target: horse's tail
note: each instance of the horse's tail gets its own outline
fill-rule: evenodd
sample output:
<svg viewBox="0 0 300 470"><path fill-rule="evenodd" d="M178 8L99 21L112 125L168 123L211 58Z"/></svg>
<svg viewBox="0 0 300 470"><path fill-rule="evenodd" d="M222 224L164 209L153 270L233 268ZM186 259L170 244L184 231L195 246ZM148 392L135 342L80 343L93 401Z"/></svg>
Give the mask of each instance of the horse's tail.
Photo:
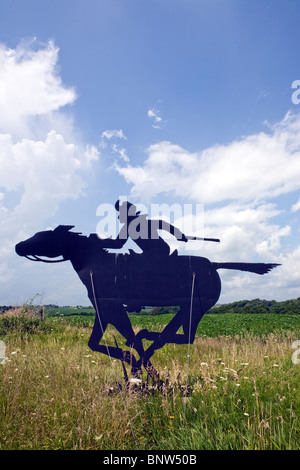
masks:
<svg viewBox="0 0 300 470"><path fill-rule="evenodd" d="M229 263L219 263L213 262L212 264L215 269L231 269L243 271L251 272L262 275L267 273L273 269L274 268L280 265L281 264L269 263L271 264L261 263L241 263L237 262Z"/></svg>

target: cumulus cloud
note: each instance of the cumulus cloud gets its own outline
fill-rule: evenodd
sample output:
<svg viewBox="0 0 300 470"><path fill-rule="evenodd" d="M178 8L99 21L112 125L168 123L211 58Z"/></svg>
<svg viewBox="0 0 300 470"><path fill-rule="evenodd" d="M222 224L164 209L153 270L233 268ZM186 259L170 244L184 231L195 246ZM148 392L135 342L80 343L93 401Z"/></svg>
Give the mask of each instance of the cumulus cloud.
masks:
<svg viewBox="0 0 300 470"><path fill-rule="evenodd" d="M0 46L0 74L1 78L0 87L0 130L14 130L18 127L24 124L24 119L35 116L41 116L57 110L66 105L74 102L76 98L76 93L74 88L64 86L58 73L57 66L59 49L51 40L43 47L36 48L34 41L28 42L23 41L15 49L11 49L2 44Z"/></svg>
<svg viewBox="0 0 300 470"><path fill-rule="evenodd" d="M86 187L85 177L95 161L99 159L99 151L94 145L81 142L71 117L64 113L64 106L73 104L77 96L73 87L68 87L63 84L58 70L58 47L51 41L44 45L26 41L22 43L14 49L10 49L0 44L0 72L1 76L0 91L0 212L1 240L0 249L1 261L0 268L1 278L11 279L14 262L14 244L23 238L41 229L44 222L57 213L64 201L77 198L83 195Z"/></svg>
<svg viewBox="0 0 300 470"><path fill-rule="evenodd" d="M75 199L81 195L85 186L84 181L79 171L87 167L97 156L97 150L89 145L84 149L79 147L72 143L66 143L62 135L58 134L54 131L50 131L44 141L36 141L25 139L15 143L9 134L0 135L0 153L3 157L0 161L0 186L6 191L20 191L20 201L11 212L10 219L15 216L19 224L23 221L30 219L32 223L35 217L40 221L55 214L61 202L67 199Z"/></svg>
<svg viewBox="0 0 300 470"><path fill-rule="evenodd" d="M221 244L192 241L187 244L178 243L177 247L182 253L200 254L216 261L270 262L283 263L285 268L277 268L263 284L266 288L263 297L288 298L288 294L295 293L292 286L297 281L300 286L300 274L295 267L295 256L298 260L299 250L292 227L287 219L283 224L281 217L285 209L278 209L278 197L300 189L300 115L289 113L281 121L273 125L268 124L265 131L238 139L226 145L215 145L198 152L192 152L179 145L166 141L159 142L150 146L147 150L147 157L141 166L117 166L117 170L131 186L131 197L135 200L152 200L157 198L166 197L173 201L191 202L204 204L204 232L190 234L221 239ZM252 292L255 297L259 296L261 281L258 276L224 271L222 275L225 289L231 290L232 297L242 298ZM185 218L175 221L180 228L188 226ZM287 211L296 212L300 209L299 200ZM292 274L283 283L282 275Z"/></svg>
<svg viewBox="0 0 300 470"><path fill-rule="evenodd" d="M180 197L203 203L215 203L226 200L240 200L244 201L261 200L283 194L299 188L300 170L300 115L293 115L289 112L282 121L272 127L271 131L245 137L226 145L216 145L199 152L191 152L180 146L167 141L160 142L150 146L147 151L148 156L143 165L136 167L116 168L119 172L132 187L132 195L138 198L142 195L150 198L159 194L171 192Z"/></svg>

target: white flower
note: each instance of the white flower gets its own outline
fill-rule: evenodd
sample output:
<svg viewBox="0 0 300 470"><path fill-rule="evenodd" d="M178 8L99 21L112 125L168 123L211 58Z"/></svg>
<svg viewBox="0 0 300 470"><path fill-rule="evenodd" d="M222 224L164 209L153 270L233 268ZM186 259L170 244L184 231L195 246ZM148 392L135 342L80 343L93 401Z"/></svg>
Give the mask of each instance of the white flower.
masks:
<svg viewBox="0 0 300 470"><path fill-rule="evenodd" d="M129 382L133 384L141 384L142 382L142 380L137 378L130 378Z"/></svg>

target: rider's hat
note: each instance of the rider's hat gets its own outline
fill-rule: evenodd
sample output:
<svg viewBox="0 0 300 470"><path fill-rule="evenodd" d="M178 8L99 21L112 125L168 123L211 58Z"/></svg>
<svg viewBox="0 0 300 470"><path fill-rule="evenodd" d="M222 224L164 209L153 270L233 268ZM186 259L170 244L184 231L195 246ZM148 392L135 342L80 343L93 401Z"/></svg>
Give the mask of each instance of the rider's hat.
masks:
<svg viewBox="0 0 300 470"><path fill-rule="evenodd" d="M126 209L128 215L131 216L139 216L141 213L141 211L136 211L136 206L133 204L127 201L124 201L120 206L120 200L116 200L118 201L115 204L115 209L118 211L120 211L121 206L123 208L121 209ZM130 210L130 215L129 213Z"/></svg>

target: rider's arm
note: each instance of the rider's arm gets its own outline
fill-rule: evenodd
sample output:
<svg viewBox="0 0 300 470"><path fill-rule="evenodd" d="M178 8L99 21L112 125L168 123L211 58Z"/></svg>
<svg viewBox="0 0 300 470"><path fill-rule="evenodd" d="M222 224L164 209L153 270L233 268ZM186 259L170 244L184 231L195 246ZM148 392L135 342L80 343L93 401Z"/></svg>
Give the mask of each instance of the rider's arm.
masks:
<svg viewBox="0 0 300 470"><path fill-rule="evenodd" d="M110 238L105 239L104 242L104 247L106 248L119 249L123 247L126 242L128 238L128 233L126 229L126 227L125 226L123 231L123 227L122 227L116 239Z"/></svg>
<svg viewBox="0 0 300 470"><path fill-rule="evenodd" d="M184 234L176 227L163 220L160 220L159 223L159 229L161 229L167 231L173 235L178 241L182 241L187 242L188 240Z"/></svg>

